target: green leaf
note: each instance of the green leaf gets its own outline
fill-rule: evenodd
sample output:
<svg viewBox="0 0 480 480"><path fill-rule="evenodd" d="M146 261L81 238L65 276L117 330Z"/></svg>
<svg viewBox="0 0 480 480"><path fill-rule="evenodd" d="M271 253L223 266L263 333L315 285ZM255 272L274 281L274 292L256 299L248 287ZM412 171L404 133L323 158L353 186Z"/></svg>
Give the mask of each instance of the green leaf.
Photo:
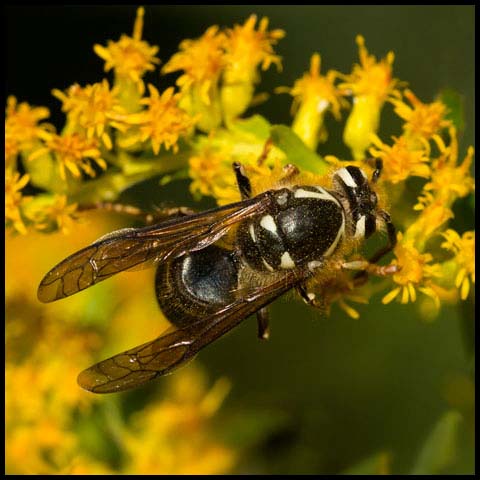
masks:
<svg viewBox="0 0 480 480"><path fill-rule="evenodd" d="M288 127L284 125L273 125L270 130L270 134L273 144L285 153L287 158L287 162L295 165L301 170L308 171L317 174L324 175L328 170L329 166L324 159L308 148L300 138Z"/></svg>
<svg viewBox="0 0 480 480"><path fill-rule="evenodd" d="M342 474L349 475L372 475L389 474L390 470L389 466L391 459L391 455L387 452L380 452L362 461L342 472Z"/></svg>
<svg viewBox="0 0 480 480"><path fill-rule="evenodd" d="M456 454L458 431L462 418L461 414L457 410L452 410L444 414L433 428L421 450L411 474L435 474L439 473L454 462Z"/></svg>
<svg viewBox="0 0 480 480"><path fill-rule="evenodd" d="M265 118L260 115L254 115L246 119L237 120L232 126L232 130L238 130L255 136L262 140L266 140L270 133L271 125Z"/></svg>
<svg viewBox="0 0 480 480"><path fill-rule="evenodd" d="M446 118L452 121L458 132L464 131L465 124L464 97L459 93L452 89L447 88L439 92L438 98L441 102L447 106L448 112Z"/></svg>

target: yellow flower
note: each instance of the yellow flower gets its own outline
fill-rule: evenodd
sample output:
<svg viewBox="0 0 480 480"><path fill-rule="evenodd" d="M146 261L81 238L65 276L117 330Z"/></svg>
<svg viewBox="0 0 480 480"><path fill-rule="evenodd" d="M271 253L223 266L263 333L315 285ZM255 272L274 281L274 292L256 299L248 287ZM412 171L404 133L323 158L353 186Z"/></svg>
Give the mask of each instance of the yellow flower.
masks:
<svg viewBox="0 0 480 480"><path fill-rule="evenodd" d="M434 139L441 153L438 159L433 160L431 170L432 172L430 181L424 187L425 190L435 192L435 195L447 204L451 204L455 199L464 197L474 190L475 185L474 180L470 174L470 168L472 163L474 152L473 147L469 147L466 156L461 164L457 166L458 156L458 142L455 127L449 128L450 142L448 148L443 140L437 134Z"/></svg>
<svg viewBox="0 0 480 480"><path fill-rule="evenodd" d="M394 141L393 145L389 146L381 141L376 135L371 135L371 141L373 145L368 151L373 157L382 159L383 165L382 179L394 183L401 182L412 176L429 177L430 173L429 162L429 148L428 143L424 143L424 148L420 149L411 149L408 141L404 136L398 137L392 137Z"/></svg>
<svg viewBox="0 0 480 480"><path fill-rule="evenodd" d="M268 69L273 62L281 70L281 57L274 54L273 45L286 34L280 29L268 31L268 18L264 17L260 21L258 30L254 29L258 18L252 14L243 25L236 25L231 29L227 29L225 45L225 69L223 75L223 84L221 92L222 108L226 121L236 118L246 110L252 101L255 83L260 79L257 70L259 65L263 71Z"/></svg>
<svg viewBox="0 0 480 480"><path fill-rule="evenodd" d="M267 70L273 62L280 71L281 67L281 57L274 54L273 46L277 41L285 36L285 32L279 29L267 31L269 19L265 17L260 20L258 31L254 29L257 19L256 15L251 15L243 25L235 25L233 29L227 29L226 33L227 37L225 44L225 60L227 65L225 71L225 83L244 82L248 82L253 83L257 81L257 74L256 69L260 64L263 71Z"/></svg>
<svg viewBox="0 0 480 480"><path fill-rule="evenodd" d="M370 95L382 102L386 100L392 95L398 95L398 90L399 80L392 78L392 66L394 59L394 54L391 50L384 59L378 62L373 54L371 56L365 46L365 38L361 35L357 35L356 42L359 48L360 65L354 65L351 75L343 75L346 81L338 86L346 93L353 96Z"/></svg>
<svg viewBox="0 0 480 480"><path fill-rule="evenodd" d="M61 136L56 134L49 134L45 141L45 147L41 147L37 149L29 156L28 160L33 160L49 153L53 153L59 164L60 174L62 179L66 180L66 169L75 177L80 179L82 171L93 178L95 175L95 170L90 166L90 161L94 162L104 170L108 167L106 163L101 156L101 154L98 148L98 142L94 139L88 139L76 133Z"/></svg>
<svg viewBox="0 0 480 480"><path fill-rule="evenodd" d="M69 233L76 218L74 214L77 209L77 203L69 204L66 195L55 195L51 196L37 196L25 205L25 216L34 223L36 230L43 231L59 230L65 234Z"/></svg>
<svg viewBox="0 0 480 480"><path fill-rule="evenodd" d="M105 72L114 69L117 80L128 80L133 82L137 87L139 94L143 95L145 88L142 78L145 73L154 70L156 64L160 63L159 59L155 57L159 49L157 46L151 46L146 42L142 40L144 7L138 8L132 37L123 34L118 42L108 41L107 47L96 44L94 50L96 54L105 60Z"/></svg>
<svg viewBox="0 0 480 480"><path fill-rule="evenodd" d="M160 96L159 92L153 85L149 84L148 88L151 96L141 100L141 104L148 107L139 113L127 115L115 115L115 119L137 127L127 132L126 136L119 140L119 144L124 148L128 148L139 142L143 142L150 140L153 152L158 154L162 144L168 151L171 147L175 153L179 150L177 143L180 136L184 136L190 132L197 119L191 117L182 109L178 107L179 94L174 94L174 87L167 88Z"/></svg>
<svg viewBox="0 0 480 480"><path fill-rule="evenodd" d="M198 39L187 39L182 41L179 47L180 51L172 56L170 60L166 63L162 70L163 74L174 72L178 70L183 70L184 74L179 77L176 83L181 88L182 93L191 90L194 85L198 90L200 100L209 105L211 101L210 91L216 84L218 80L224 64L224 51L225 37L224 33L218 31L218 26L213 25Z"/></svg>
<svg viewBox="0 0 480 480"><path fill-rule="evenodd" d="M311 56L310 71L304 74L303 77L295 81L293 88L289 89L280 87L276 92L287 91L294 97L294 101L292 105L292 111L296 112L292 128L299 136L311 149L315 150L319 141L325 141L327 136L323 123L323 118L326 111L330 109L337 120L340 118L340 109L346 105L346 101L342 97L340 92L334 85L335 80L338 76L337 72L329 70L325 76L320 75L321 58L319 54L315 54Z"/></svg>
<svg viewBox="0 0 480 480"><path fill-rule="evenodd" d="M212 26L198 39L186 39L180 43L179 50L165 65L162 70L164 74L181 70L185 72L177 79L176 84L180 87L182 96L180 106L193 116L200 114L201 116L197 127L204 131L209 131L218 126L222 120L218 85L225 60L224 56L225 34L219 31L218 26Z"/></svg>
<svg viewBox="0 0 480 480"><path fill-rule="evenodd" d="M234 451L218 442L209 432L208 421L217 412L230 388L229 382L225 379L220 379L207 391L205 378L199 370L190 368L172 378L168 392L162 401L152 402L143 410L133 415L130 429L123 432L123 441L130 460L125 468L126 473L201 474L217 474L229 472L236 458Z"/></svg>
<svg viewBox="0 0 480 480"><path fill-rule="evenodd" d="M347 301L363 304L368 304L367 297L355 291L354 285L350 275L342 271L327 281L316 286L315 281L308 285L307 290L315 295L314 302L319 303L320 307L325 309L325 313L329 316L332 303L338 302L338 306L351 318L355 319L359 319L360 315L358 311L348 304Z"/></svg>
<svg viewBox="0 0 480 480"><path fill-rule="evenodd" d="M112 147L112 141L107 129L111 126L115 127L121 130L126 130L124 125L111 119L111 115L127 113L120 105L118 98L118 93L119 87L114 87L111 91L108 82L105 78L101 83L96 83L92 85L87 85L82 89L77 83L68 88L65 93L57 89L53 90L52 94L60 100L63 104L62 110L68 114L69 132L81 130L80 131L84 130L88 139L96 138L102 141L106 148L110 150Z"/></svg>
<svg viewBox="0 0 480 480"><path fill-rule="evenodd" d="M442 102L438 101L427 104L420 101L410 90L406 90L403 95L410 101L411 107L401 100L392 98L389 101L394 105L396 114L405 121L403 128L407 136L416 137L420 137L428 141L435 135L439 133L442 129L451 125L451 121L446 119L447 108Z"/></svg>
<svg viewBox="0 0 480 480"><path fill-rule="evenodd" d="M455 254L455 260L459 268L455 281L455 286L460 289L461 300L465 300L468 296L470 289L470 281L473 285L475 282L475 232L471 231L465 232L461 237L454 229L449 229L443 233L443 235L446 241L442 243L442 247L449 250Z"/></svg>
<svg viewBox="0 0 480 480"><path fill-rule="evenodd" d="M36 139L43 138L44 132L53 128L50 124L38 124L43 120L49 117L49 110L44 107L31 107L28 103L24 102L18 104L17 99L13 96L8 96L7 101L5 127L5 160L7 165L11 165L18 154L21 150L26 150L31 149Z"/></svg>
<svg viewBox="0 0 480 480"><path fill-rule="evenodd" d="M400 295L400 302L403 304L416 301L416 288L433 299L438 309L440 302L438 294L432 283L431 279L439 275L439 268L438 264L431 264L433 258L431 254L427 253L424 254L419 252L411 240L403 240L403 236L399 231L398 236L398 242L394 250L395 258L391 263L400 267L400 271L393 275L394 282L399 285L383 297L382 303L387 304L389 303Z"/></svg>
<svg viewBox="0 0 480 480"><path fill-rule="evenodd" d="M190 187L192 194L196 196L215 196L215 190L217 194L222 190L230 185L235 181L232 173L227 168L224 173L228 173L228 177L221 172L221 167L224 162L225 158L224 154L208 146L189 158L189 175L192 180ZM220 182L225 184L222 186Z"/></svg>
<svg viewBox="0 0 480 480"><path fill-rule="evenodd" d="M417 246L424 245L424 242L437 230L449 220L454 217L453 213L447 204L441 199L434 197L431 193L423 191L425 192L418 198L419 203L414 206L414 210L421 211L421 213L417 219L410 225L407 231L407 236L412 239L415 238Z"/></svg>
<svg viewBox="0 0 480 480"><path fill-rule="evenodd" d="M20 233L25 234L27 231L22 218L20 207L23 198L21 191L27 184L30 178L28 174L22 176L17 172L13 172L9 169L7 169L5 175L5 218L7 222L11 222L14 229Z"/></svg>
<svg viewBox="0 0 480 480"><path fill-rule="evenodd" d="M346 124L343 137L345 144L351 148L354 159L359 160L365 156L365 151L371 141L371 135L377 133L381 109L384 103L388 98L399 95L398 87L399 83L397 79L392 78L392 66L394 59L394 52L389 52L385 59L378 62L374 56L369 54L365 46L364 36L357 35L356 39L359 49L360 65L354 65L351 75L341 75L345 82L338 86L345 94L354 96L353 108Z"/></svg>

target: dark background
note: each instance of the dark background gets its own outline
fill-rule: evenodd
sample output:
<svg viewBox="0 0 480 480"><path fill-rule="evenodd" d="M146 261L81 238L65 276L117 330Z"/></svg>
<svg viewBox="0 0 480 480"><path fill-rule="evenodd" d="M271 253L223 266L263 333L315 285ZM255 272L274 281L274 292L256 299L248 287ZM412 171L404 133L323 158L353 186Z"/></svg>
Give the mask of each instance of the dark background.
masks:
<svg viewBox="0 0 480 480"><path fill-rule="evenodd" d="M379 299L361 310L361 320L354 321L334 308L331 318L322 318L302 303L283 299L272 306L272 339L267 343L257 341L253 318L204 351L199 357L213 379L223 375L231 379L234 385L225 408L231 411L253 411L258 418L282 416L281 428L259 442L240 468L271 473L336 473L380 451L389 450L393 455L393 472L408 473L433 425L449 407L442 395L447 375L471 371L469 348L473 336L461 326L473 319L473 306L447 307L433 323L422 322L415 306L381 305ZM146 6L143 38L160 48L159 56L163 64L171 57L182 39L199 37L211 24L226 26L244 22L250 13L269 16L271 28L282 28L288 33L275 50L283 57L283 74L278 74L273 68L263 75L259 91L270 91L278 85L290 85L308 69L311 54L317 50L322 56L322 73L332 68L348 74L354 62L359 62L355 36L363 34L369 51L382 59L390 49L395 52L394 76L408 82L421 101L431 102L439 90L447 86L464 95L466 126L460 142L460 159L474 140L474 6L180 6ZM6 6L6 94L35 105L46 105L51 109L53 121L59 127L63 120L58 101L49 95L52 88L66 88L73 83L94 83L103 77L103 61L93 53L93 44L119 39L121 33L132 34L136 6L81 6L44 7ZM277 94L257 110L274 123L290 123L290 96ZM341 127L330 121L330 139L319 152L348 155L341 143ZM185 182L162 189L161 198L191 204ZM385 142L390 134L399 134L398 121L387 110L381 133ZM472 452L462 451L454 473L473 472ZM176 76L159 77L158 70L145 79L162 87L172 84ZM462 222L465 228L474 228L470 209L465 212Z"/></svg>

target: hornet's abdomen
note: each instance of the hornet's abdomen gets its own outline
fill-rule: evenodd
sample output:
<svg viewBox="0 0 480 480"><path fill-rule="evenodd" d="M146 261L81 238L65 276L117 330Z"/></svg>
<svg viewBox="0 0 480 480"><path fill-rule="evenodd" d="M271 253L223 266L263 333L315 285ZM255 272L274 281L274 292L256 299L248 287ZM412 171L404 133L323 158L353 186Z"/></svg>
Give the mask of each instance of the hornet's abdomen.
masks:
<svg viewBox="0 0 480 480"><path fill-rule="evenodd" d="M276 208L272 213L259 216L241 226L239 234L239 242L242 253L247 262L255 269L274 271L299 267L315 261L321 261L332 254L340 243L345 231L345 215L343 207L339 201L333 194L321 187L315 186L304 186L278 190L275 194Z"/></svg>
<svg viewBox="0 0 480 480"><path fill-rule="evenodd" d="M205 317L217 311L219 306L227 306L235 300L234 293L238 286L238 263L235 253L221 248L215 245L211 245L201 250L194 251L184 256L160 264L157 269L155 284L158 303L165 316L176 326L183 327L197 320Z"/></svg>

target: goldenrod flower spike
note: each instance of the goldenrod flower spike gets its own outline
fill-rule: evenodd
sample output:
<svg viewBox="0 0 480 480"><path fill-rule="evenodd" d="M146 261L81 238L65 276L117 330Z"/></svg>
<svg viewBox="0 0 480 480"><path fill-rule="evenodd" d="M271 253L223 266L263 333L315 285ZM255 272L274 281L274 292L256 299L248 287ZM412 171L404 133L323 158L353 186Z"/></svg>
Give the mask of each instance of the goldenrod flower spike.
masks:
<svg viewBox="0 0 480 480"><path fill-rule="evenodd" d="M225 69L223 75L223 84L221 92L222 109L227 123L241 115L248 107L252 101L255 85L259 79L258 69L267 70L273 62L281 71L281 57L274 54L273 45L286 34L280 29L268 31L268 18L262 18L259 23L258 30L254 29L258 18L252 14L243 25L235 25L232 30L227 28L225 46Z"/></svg>
<svg viewBox="0 0 480 480"><path fill-rule="evenodd" d="M292 105L292 111L296 113L292 126L292 128L295 132L312 150L316 150L319 141L325 141L327 136L323 122L325 111L330 110L336 119L340 120L340 109L348 105L346 101L342 98L342 93L335 87L334 82L338 76L337 72L331 70L324 76L320 74L321 60L320 54L316 53L312 55L310 63L310 71L304 74L302 78L298 79L294 84L293 88L279 88L276 92L287 91L295 98Z"/></svg>
<svg viewBox="0 0 480 480"><path fill-rule="evenodd" d="M138 91L139 95L143 95L145 88L142 78L145 73L155 69L155 65L160 63L160 60L155 56L158 52L159 48L156 46L151 46L146 42L141 39L143 28L143 23L144 7L138 8L133 31L133 38L123 34L118 42L108 41L106 47L96 44L94 48L95 53L105 61L105 71L114 70L115 74L115 85L121 85L126 88L125 84L132 82Z"/></svg>
<svg viewBox="0 0 480 480"><path fill-rule="evenodd" d="M371 136L377 132L381 110L385 101L390 97L399 95L398 88L399 84L398 80L392 78L392 66L394 59L394 52L389 52L385 58L378 62L373 55L368 54L363 36L358 35L355 40L359 48L360 65L355 65L351 74L342 76L346 81L338 86L345 94L353 96L353 107L345 127L343 138L345 143L352 151L354 159L359 160L365 157L365 151L371 142Z"/></svg>

